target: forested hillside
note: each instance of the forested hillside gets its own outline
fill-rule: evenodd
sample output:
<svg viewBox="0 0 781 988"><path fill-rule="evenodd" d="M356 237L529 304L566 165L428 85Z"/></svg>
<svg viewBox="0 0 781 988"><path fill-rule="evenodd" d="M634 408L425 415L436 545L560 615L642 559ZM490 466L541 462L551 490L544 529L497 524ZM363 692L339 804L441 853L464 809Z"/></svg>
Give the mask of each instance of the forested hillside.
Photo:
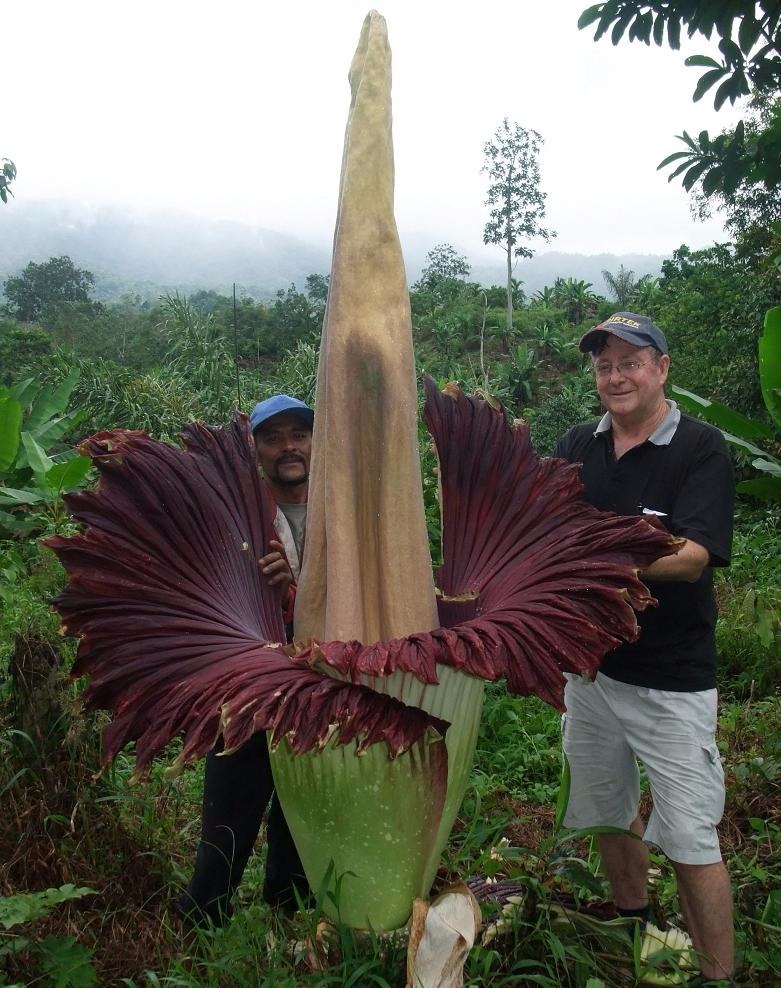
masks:
<svg viewBox="0 0 781 988"><path fill-rule="evenodd" d="M115 302L123 295L139 295L144 301L154 301L165 291L195 292L204 290L230 294L235 282L240 293L263 301L293 283L302 285L309 273L326 274L330 263L328 243L312 244L279 232L236 222L209 220L179 213L139 213L117 209L19 202L3 215L3 237L0 243L0 281L18 274L29 261L42 262L53 256L66 255L95 275L95 299ZM622 266L640 275L659 276L663 256L602 254L588 256L549 251L529 259L520 259L514 273L528 295L554 282L557 277L572 277L601 286L601 270L616 270ZM431 244L415 234L403 241L409 280L417 280ZM502 282L501 255L497 252L495 265L478 264L473 267L473 279L484 286Z"/></svg>

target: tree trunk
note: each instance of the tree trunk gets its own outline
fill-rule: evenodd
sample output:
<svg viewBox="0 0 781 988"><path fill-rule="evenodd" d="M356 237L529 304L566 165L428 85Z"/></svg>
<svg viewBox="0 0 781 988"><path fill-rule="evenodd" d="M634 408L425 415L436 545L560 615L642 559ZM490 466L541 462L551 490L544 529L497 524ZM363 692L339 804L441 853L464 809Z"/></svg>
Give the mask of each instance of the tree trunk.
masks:
<svg viewBox="0 0 781 988"><path fill-rule="evenodd" d="M512 244L509 229L508 229L506 245L507 275L506 291L507 293L507 307L506 328L509 340L513 330L513 301L512 278Z"/></svg>

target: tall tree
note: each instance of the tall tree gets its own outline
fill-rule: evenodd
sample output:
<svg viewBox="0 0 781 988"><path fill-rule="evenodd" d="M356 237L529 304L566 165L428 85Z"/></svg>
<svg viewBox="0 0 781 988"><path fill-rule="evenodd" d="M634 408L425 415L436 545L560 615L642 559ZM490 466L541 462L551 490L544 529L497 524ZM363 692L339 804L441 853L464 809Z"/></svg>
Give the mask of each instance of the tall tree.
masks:
<svg viewBox="0 0 781 988"><path fill-rule="evenodd" d="M459 279L468 277L471 271L466 256L458 254L456 250L451 244L445 243L436 246L426 254L427 265L421 271L420 284L426 287L430 287L440 281L447 279Z"/></svg>
<svg viewBox="0 0 781 988"><path fill-rule="evenodd" d="M541 225L545 215L546 194L540 189L539 150L544 140L538 132L526 129L505 118L492 139L484 145L484 163L481 171L488 173L490 181L486 203L490 208L489 220L484 229L484 243L500 246L505 251L507 271L507 331L512 331L513 296L512 277L514 264L519 257L532 257L534 251L523 242L538 236L547 242L557 234Z"/></svg>
<svg viewBox="0 0 781 988"><path fill-rule="evenodd" d="M64 302L77 302L88 303L90 292L94 286L94 277L91 272L76 267L69 256L60 256L38 264L30 261L19 276L10 278L4 284L4 292L9 304L8 308L11 315L21 321L30 322L41 319L47 312L51 313L56 306Z"/></svg>
<svg viewBox="0 0 781 988"><path fill-rule="evenodd" d="M728 100L733 104L737 98L753 95L776 96L781 88L781 6L777 0L732 0L728 3L705 0L610 0L591 6L581 14L578 24L581 29L596 23L595 41L604 36L612 26L611 41L616 46L627 31L630 41L654 42L660 47L666 41L672 49L680 49L681 28L685 27L690 38L697 34L709 39L716 32L720 60L704 54L686 58L686 64L704 69L692 96L695 102L716 85L714 105L717 110ZM684 187L689 191L699 180L705 196L718 192L729 196L740 186L761 184L771 190L781 182L781 106L776 105L764 126L752 135L741 119L732 131L712 139L706 130L694 138L684 131L680 138L687 148L667 157L659 167L675 164L670 180L681 174Z"/></svg>

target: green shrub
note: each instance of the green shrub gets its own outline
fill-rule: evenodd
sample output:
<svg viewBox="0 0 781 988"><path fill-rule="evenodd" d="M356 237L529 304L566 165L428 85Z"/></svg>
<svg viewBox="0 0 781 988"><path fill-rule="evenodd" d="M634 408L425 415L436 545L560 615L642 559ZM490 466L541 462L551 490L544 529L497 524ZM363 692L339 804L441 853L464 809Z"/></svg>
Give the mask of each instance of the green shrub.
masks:
<svg viewBox="0 0 781 988"><path fill-rule="evenodd" d="M542 401L538 407L528 410L532 441L535 451L542 456L551 456L558 440L570 427L593 418L598 414L599 402L593 379L588 373L584 372L572 378L561 390Z"/></svg>
<svg viewBox="0 0 781 988"><path fill-rule="evenodd" d="M717 630L718 672L720 686L740 697L770 695L781 680L781 511L777 506L748 510L739 505L736 517L732 562L728 569L716 571L716 590L719 607Z"/></svg>

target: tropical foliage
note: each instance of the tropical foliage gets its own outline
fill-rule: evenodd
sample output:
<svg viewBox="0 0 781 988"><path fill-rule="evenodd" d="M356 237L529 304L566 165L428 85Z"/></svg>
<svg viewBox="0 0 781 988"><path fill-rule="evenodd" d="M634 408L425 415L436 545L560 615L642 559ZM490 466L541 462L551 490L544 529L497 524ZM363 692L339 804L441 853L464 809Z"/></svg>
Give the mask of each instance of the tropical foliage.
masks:
<svg viewBox="0 0 781 988"><path fill-rule="evenodd" d="M660 0L611 0L590 7L580 15L579 27L584 28L596 23L595 41L609 32L612 43L616 46L626 34L629 39L678 49L683 28L690 36L718 37L718 57L696 55L686 58L686 64L703 69L692 98L698 100L715 87L714 106L717 110L728 100L733 103L741 97L770 95L774 99L781 88L781 16L774 0L764 0L757 4L748 0L718 5L703 0L664 2ZM676 165L669 179L681 175L684 186L688 191L699 181L705 196L715 192L729 197L740 187L761 184L772 191L781 181L781 109L776 103L762 127L749 127L741 120L733 129L712 139L706 130L692 138L685 130L680 138L686 149L667 156L659 167Z"/></svg>

